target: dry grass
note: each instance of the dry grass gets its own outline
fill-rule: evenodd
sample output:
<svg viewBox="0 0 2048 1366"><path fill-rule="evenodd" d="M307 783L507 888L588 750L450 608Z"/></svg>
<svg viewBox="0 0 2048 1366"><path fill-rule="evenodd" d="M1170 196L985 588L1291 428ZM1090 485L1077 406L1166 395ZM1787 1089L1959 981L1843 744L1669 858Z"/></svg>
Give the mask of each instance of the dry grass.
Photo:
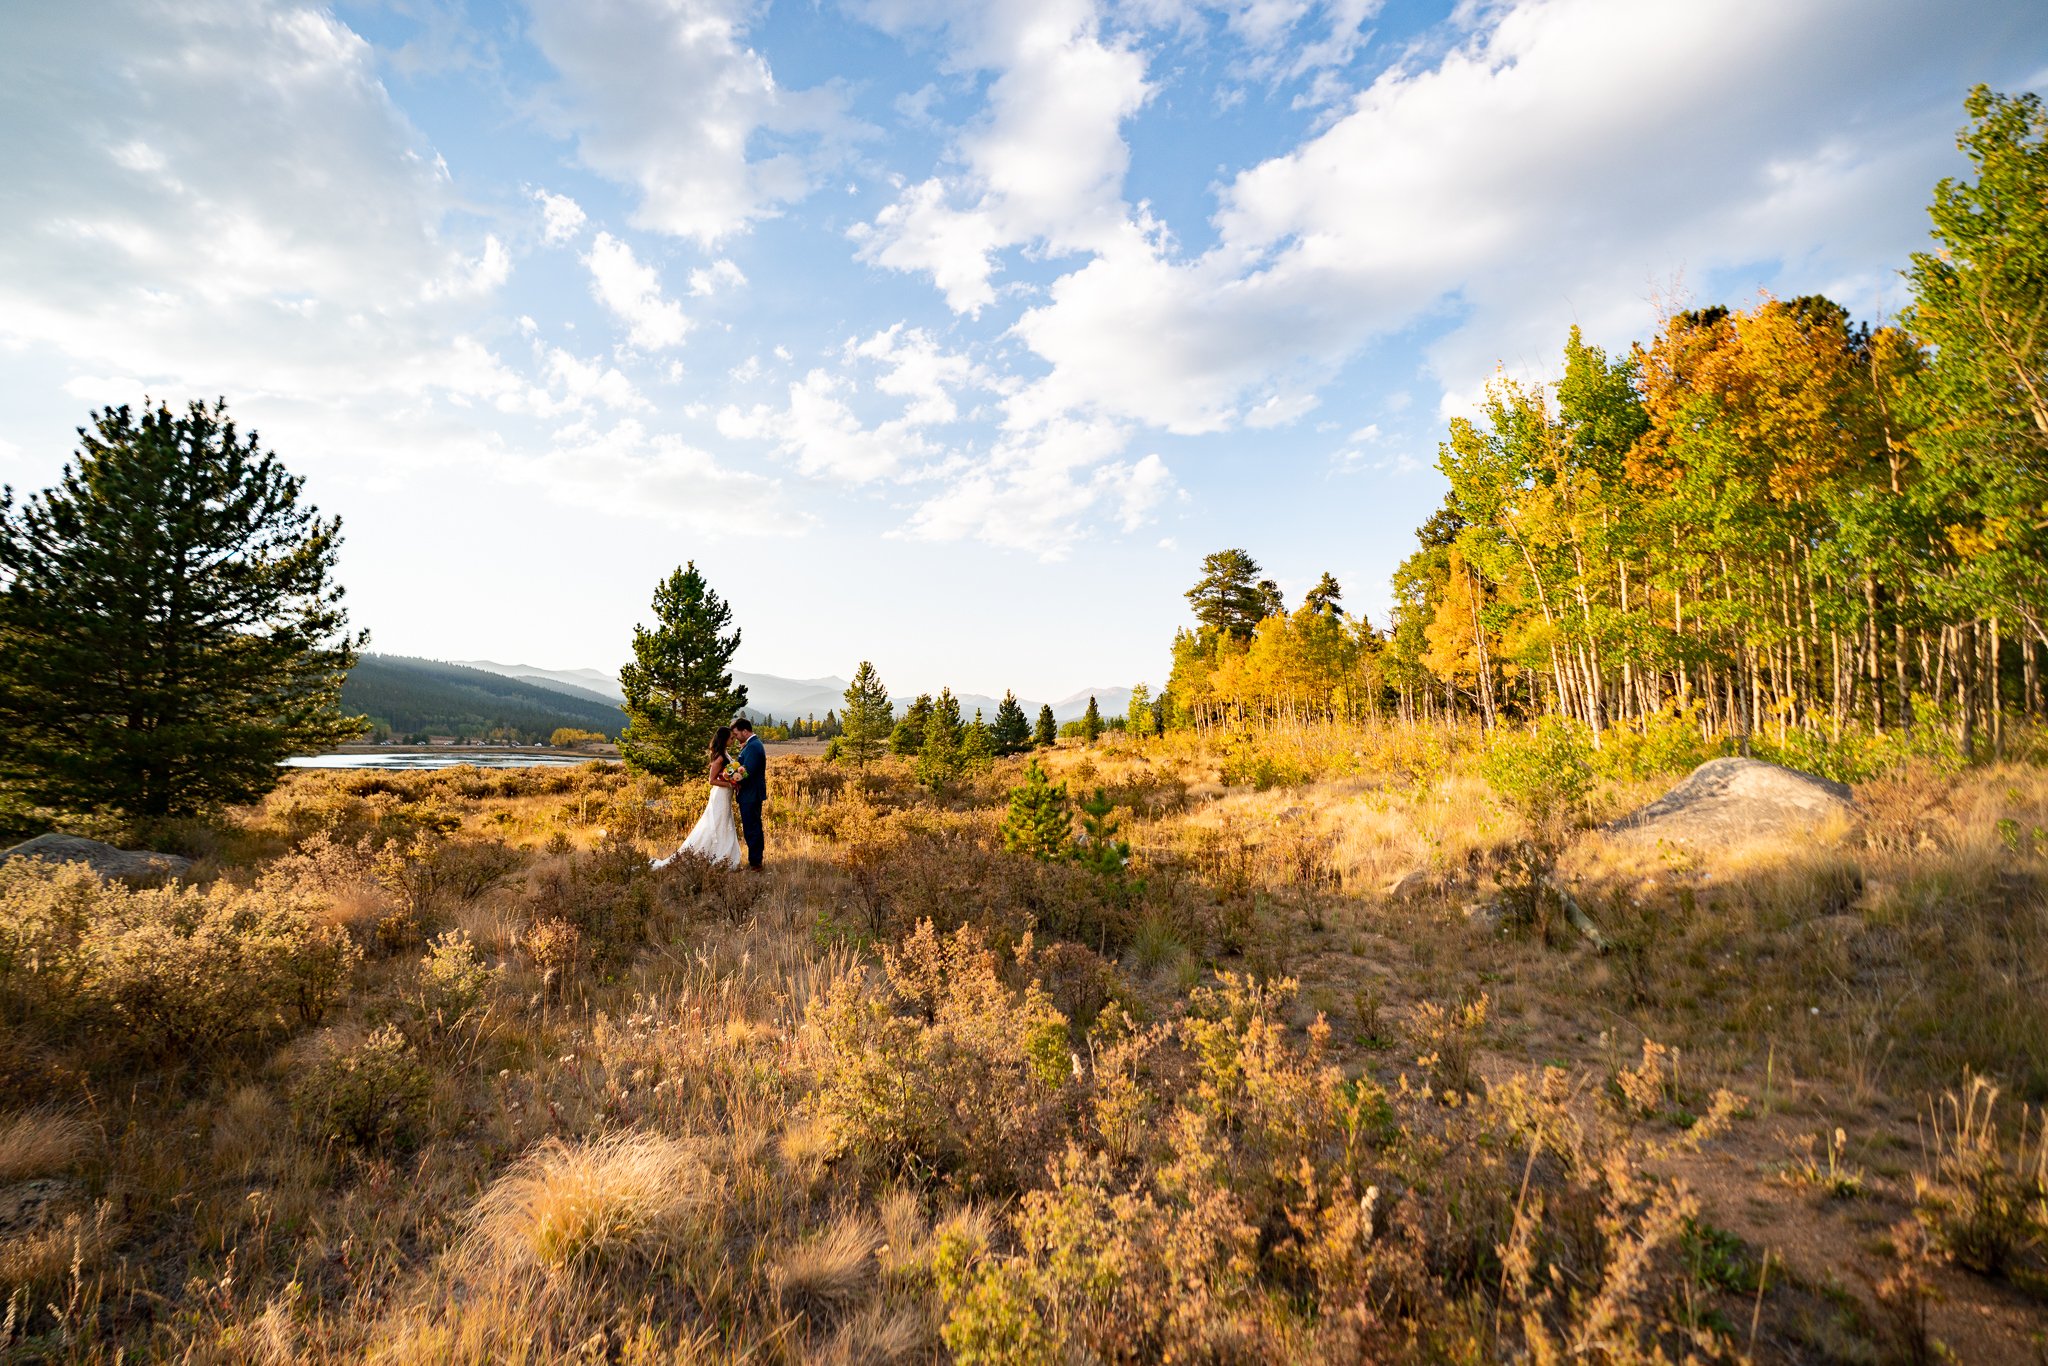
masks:
<svg viewBox="0 0 2048 1366"><path fill-rule="evenodd" d="M1390 727L1065 746L1043 757L1054 780L1107 794L1136 853L1137 890L1002 851L998 828L1016 760L930 795L894 760L856 779L809 758L778 760L768 877L645 869L695 822L701 795L607 769L302 775L206 837L221 883L294 897L362 950L346 993L317 1030L287 1016L204 1053L137 1059L39 1013L44 996L0 991L18 1045L0 1076L17 1111L0 1125L0 1186L61 1181L0 1261L24 1285L0 1350L51 1361L874 1361L1096 1359L1632 1358L1874 1361L1947 1347L1963 1360L2001 1360L2045 1327L2031 1232L2048 1064L2048 776L2033 768L1901 769L1859 787L1860 825L1735 858L1641 851L1580 832L1557 868L1612 945L1467 917L1513 890L1525 831L1477 775L1473 735ZM407 1141L341 1141L289 1104L323 1060L377 1037L427 1071ZM1612 818L1670 781L1619 767L1593 791L1587 821ZM1967 1068L1999 1079L2009 1100L1966 1089L1941 1102Z"/></svg>
<svg viewBox="0 0 2048 1366"><path fill-rule="evenodd" d="M95 1135L89 1126L78 1115L47 1108L15 1114L0 1120L0 1184L62 1174L74 1168L95 1147Z"/></svg>
<svg viewBox="0 0 2048 1366"><path fill-rule="evenodd" d="M564 1274L593 1270L622 1261L658 1258L688 1232L690 1219L709 1200L709 1171L691 1145L654 1133L633 1130L569 1143L552 1140L529 1154L479 1198L472 1216L471 1251L496 1269L538 1268Z"/></svg>

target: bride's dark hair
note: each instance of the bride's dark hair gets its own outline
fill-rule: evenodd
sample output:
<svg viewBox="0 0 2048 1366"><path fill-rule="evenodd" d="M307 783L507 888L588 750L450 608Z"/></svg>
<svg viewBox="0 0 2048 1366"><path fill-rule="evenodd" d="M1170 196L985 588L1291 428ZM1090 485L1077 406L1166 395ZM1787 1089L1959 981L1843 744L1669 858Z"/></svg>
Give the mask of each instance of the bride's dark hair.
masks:
<svg viewBox="0 0 2048 1366"><path fill-rule="evenodd" d="M716 730L711 739L708 750L709 754L714 757L723 758L727 757L727 747L731 733L731 726L721 726Z"/></svg>

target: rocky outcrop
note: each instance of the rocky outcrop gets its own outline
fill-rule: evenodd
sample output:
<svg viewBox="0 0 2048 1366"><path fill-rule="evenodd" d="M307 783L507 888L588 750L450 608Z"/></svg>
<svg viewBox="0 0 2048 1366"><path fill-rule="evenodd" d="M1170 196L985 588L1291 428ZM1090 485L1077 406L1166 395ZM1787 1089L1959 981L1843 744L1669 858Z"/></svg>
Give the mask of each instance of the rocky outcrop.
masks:
<svg viewBox="0 0 2048 1366"><path fill-rule="evenodd" d="M1664 796L1605 828L1609 834L1646 842L1662 842L1699 851L1728 849L1764 840L1777 840L1813 834L1856 817L1850 788L1840 783L1753 759L1720 758L1702 764Z"/></svg>
<svg viewBox="0 0 2048 1366"><path fill-rule="evenodd" d="M179 856L149 851L128 851L100 842L75 836L47 833L0 852L0 864L18 858L39 859L53 863L83 863L104 877L131 879L176 877L190 869L191 860Z"/></svg>
<svg viewBox="0 0 2048 1366"><path fill-rule="evenodd" d="M0 1187L0 1239L17 1237L56 1221L56 1216L75 1202L81 1190L76 1182L58 1178L39 1178Z"/></svg>

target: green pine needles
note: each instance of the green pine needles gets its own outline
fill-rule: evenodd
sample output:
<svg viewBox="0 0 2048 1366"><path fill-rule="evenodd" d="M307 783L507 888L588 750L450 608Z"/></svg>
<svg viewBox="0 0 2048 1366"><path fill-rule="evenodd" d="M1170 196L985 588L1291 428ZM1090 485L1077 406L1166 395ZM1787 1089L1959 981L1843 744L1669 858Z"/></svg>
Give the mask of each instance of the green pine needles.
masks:
<svg viewBox="0 0 2048 1366"><path fill-rule="evenodd" d="M940 793L967 765L962 750L965 733L957 700L949 689L943 689L936 702L927 702L921 742L916 754L915 771L918 782L934 793Z"/></svg>
<svg viewBox="0 0 2048 1366"><path fill-rule="evenodd" d="M882 753L887 745L893 725L893 711L887 691L874 665L862 660L844 694L844 713L840 723L843 728L836 755L863 767Z"/></svg>
<svg viewBox="0 0 2048 1366"><path fill-rule="evenodd" d="M1042 705L1036 720L1032 741L1033 746L1037 748L1051 748L1057 744L1058 731L1054 714L1050 705Z"/></svg>
<svg viewBox="0 0 2048 1366"><path fill-rule="evenodd" d="M1051 783L1040 764L1035 759L1027 768L1024 784L1012 789L1009 795L1008 813L1000 829L1006 850L1024 853L1041 860L1052 861L1066 857L1071 842L1073 815L1066 785Z"/></svg>
<svg viewBox="0 0 2048 1366"><path fill-rule="evenodd" d="M166 404L97 412L57 485L17 503L11 489L0 491L0 802L22 825L65 812L140 821L195 814L254 799L276 786L283 758L334 746L363 732L366 722L340 712L340 686L366 636L350 637L334 571L341 525L300 500L304 484L229 420L223 400L174 413Z"/></svg>
<svg viewBox="0 0 2048 1366"><path fill-rule="evenodd" d="M1010 790L1008 812L1000 828L1005 849L1048 862L1070 860L1096 876L1105 894L1120 905L1127 905L1143 891L1144 882L1131 876L1132 845L1120 838L1121 823L1112 800L1101 787L1077 804L1082 827L1078 840L1073 829L1077 807L1065 783L1053 783L1035 758L1027 767L1024 783Z"/></svg>
<svg viewBox="0 0 2048 1366"><path fill-rule="evenodd" d="M629 723L620 741L620 753L629 767L671 779L703 772L711 735L747 705L747 688L734 684L728 665L742 638L738 628L726 634L732 610L708 585L692 561L658 585L652 603L656 625L634 628L634 661L621 668L620 681Z"/></svg>
<svg viewBox="0 0 2048 1366"><path fill-rule="evenodd" d="M996 755L1006 756L1021 753L1032 747L1032 735L1030 723L1013 692L1007 692L998 708L992 730L992 738Z"/></svg>

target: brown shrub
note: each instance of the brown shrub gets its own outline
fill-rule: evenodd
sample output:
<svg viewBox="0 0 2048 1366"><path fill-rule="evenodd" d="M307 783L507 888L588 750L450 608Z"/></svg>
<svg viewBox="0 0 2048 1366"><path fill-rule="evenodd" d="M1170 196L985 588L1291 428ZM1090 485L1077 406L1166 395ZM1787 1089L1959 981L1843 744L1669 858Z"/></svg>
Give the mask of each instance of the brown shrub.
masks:
<svg viewBox="0 0 2048 1366"><path fill-rule="evenodd" d="M341 1142L369 1150L406 1148L424 1135L433 1078L406 1037L394 1025L387 1025L363 1038L348 1042L344 1036L327 1039L316 1060L292 1087L292 1103L300 1121L314 1138Z"/></svg>
<svg viewBox="0 0 2048 1366"><path fill-rule="evenodd" d="M344 989L361 954L338 927L318 922L308 901L269 883L244 891L220 882L205 890L173 886L139 891L104 882L77 865L52 868L39 862L17 861L0 868L0 902L8 928L0 933L0 989L49 1031L80 1021L105 1028L140 1053L202 1053L246 1036L318 1021Z"/></svg>

